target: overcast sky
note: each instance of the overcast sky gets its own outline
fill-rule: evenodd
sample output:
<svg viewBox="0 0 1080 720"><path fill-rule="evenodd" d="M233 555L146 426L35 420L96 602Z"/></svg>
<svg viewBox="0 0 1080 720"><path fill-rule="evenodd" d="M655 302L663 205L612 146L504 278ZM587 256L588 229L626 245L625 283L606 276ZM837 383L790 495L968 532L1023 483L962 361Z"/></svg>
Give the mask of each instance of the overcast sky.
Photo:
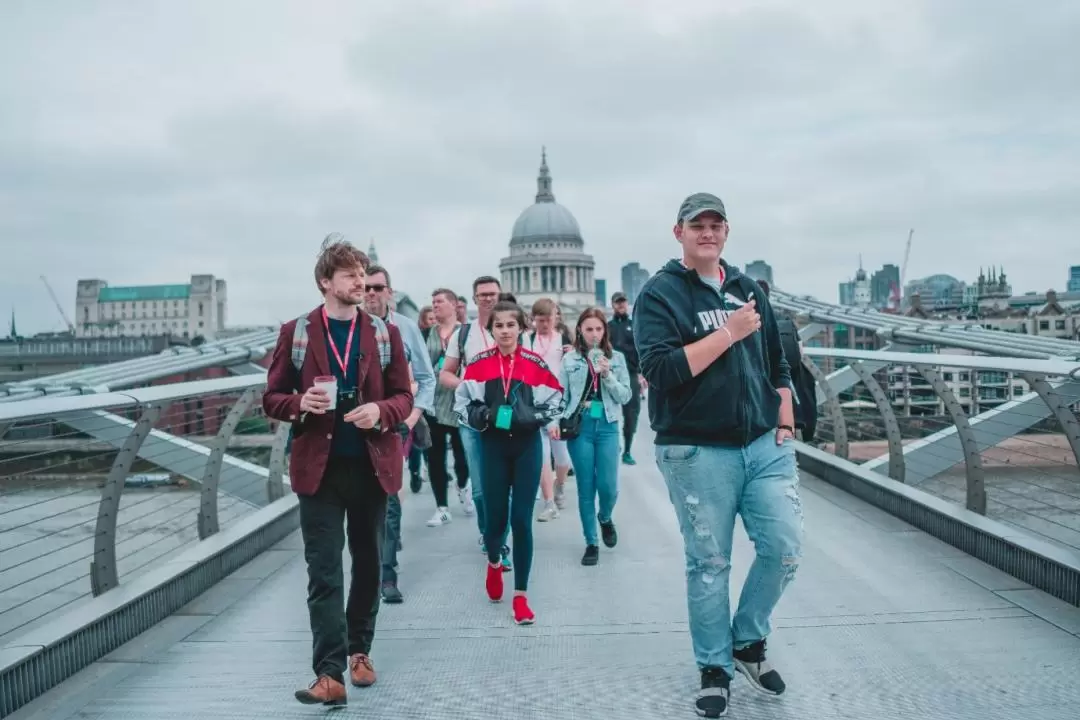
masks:
<svg viewBox="0 0 1080 720"><path fill-rule="evenodd" d="M692 191L713 191L725 200L733 226L726 256L739 265L760 257L773 265L779 287L835 301L837 283L852 276L860 253L868 270L901 259L909 227L915 228L908 279L943 271L973 281L981 265L1004 265L1017 292L1064 287L1068 264L1080 264L1080 7L1077 1L671 0L359 2L4 0L0 10L0 313L15 309L23 333L63 327L39 277L46 275L72 318L76 279L96 276L116 285L186 282L191 273L212 273L229 281L231 323L270 323L294 316L318 302L310 272L321 237L335 229L365 247L372 236L398 287L424 302L435 284L466 291L475 275L497 272L515 217L533 201L541 145L547 145L556 198L575 214L609 292L618 288L620 265L636 259L652 271L679 251L670 230L679 201Z"/></svg>

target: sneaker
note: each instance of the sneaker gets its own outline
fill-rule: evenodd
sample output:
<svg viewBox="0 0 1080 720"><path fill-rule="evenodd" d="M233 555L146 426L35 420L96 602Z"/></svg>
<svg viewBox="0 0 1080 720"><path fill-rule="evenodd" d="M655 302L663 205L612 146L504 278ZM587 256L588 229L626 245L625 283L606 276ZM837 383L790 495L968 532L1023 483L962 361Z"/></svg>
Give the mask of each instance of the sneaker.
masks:
<svg viewBox="0 0 1080 720"><path fill-rule="evenodd" d="M622 454L622 463L631 466L636 465L636 462L630 453L628 452Z"/></svg>
<svg viewBox="0 0 1080 720"><path fill-rule="evenodd" d="M475 514L475 506L472 497L471 486L471 482L464 488L459 488L457 493L464 512L466 516L471 516Z"/></svg>
<svg viewBox="0 0 1080 720"><path fill-rule="evenodd" d="M391 582L383 583L381 592L382 596L382 602L389 604L401 604L404 600L402 593L396 585L396 583Z"/></svg>
<svg viewBox="0 0 1080 720"><path fill-rule="evenodd" d="M714 667L701 668L701 687L695 702L696 713L701 717L708 718L719 718L727 715L730 691L729 687L731 678L722 668Z"/></svg>
<svg viewBox="0 0 1080 720"><path fill-rule="evenodd" d="M452 519L452 517L447 507L438 508L427 523L427 527L438 527L450 523Z"/></svg>
<svg viewBox="0 0 1080 720"><path fill-rule="evenodd" d="M560 484L556 484L554 490L554 500L556 507L560 510L565 509L565 483Z"/></svg>
<svg viewBox="0 0 1080 720"><path fill-rule="evenodd" d="M507 546L503 546L500 552L501 558L501 566L503 572L509 572L513 570L513 567L511 559L511 549Z"/></svg>
<svg viewBox="0 0 1080 720"><path fill-rule="evenodd" d="M319 704L330 706L343 706L347 704L347 693L343 682L326 675L320 675L306 688L296 691L294 695L299 702L306 705Z"/></svg>
<svg viewBox="0 0 1080 720"><path fill-rule="evenodd" d="M587 545L586 549L581 561L581 564L585 566L593 566L598 563L599 549L597 545Z"/></svg>
<svg viewBox="0 0 1080 720"><path fill-rule="evenodd" d="M491 602L497 603L502 601L503 593L503 572L500 565L494 565L487 562L486 583L486 591Z"/></svg>
<svg viewBox="0 0 1080 720"><path fill-rule="evenodd" d="M605 521L600 520L598 516L602 539L606 547L613 548L617 545L618 540L618 536L615 525L612 520Z"/></svg>
<svg viewBox="0 0 1080 720"><path fill-rule="evenodd" d="M535 621L535 615L529 606L526 597L522 595L516 595L513 599L513 614L515 623L519 625L532 625Z"/></svg>
<svg viewBox="0 0 1080 720"><path fill-rule="evenodd" d="M537 518L538 522L545 522L553 520L559 517L559 510L553 501L546 501L544 508L539 514Z"/></svg>
<svg viewBox="0 0 1080 720"><path fill-rule="evenodd" d="M733 650L735 669L743 675L756 690L769 695L778 696L785 692L786 686L780 675L766 660L766 643L763 639L744 648Z"/></svg>

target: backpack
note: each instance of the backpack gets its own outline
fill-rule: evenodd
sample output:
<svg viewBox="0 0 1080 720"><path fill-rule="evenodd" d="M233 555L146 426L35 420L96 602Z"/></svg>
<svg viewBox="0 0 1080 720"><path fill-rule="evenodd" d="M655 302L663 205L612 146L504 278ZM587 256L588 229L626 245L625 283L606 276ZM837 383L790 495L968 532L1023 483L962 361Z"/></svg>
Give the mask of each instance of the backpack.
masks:
<svg viewBox="0 0 1080 720"><path fill-rule="evenodd" d="M458 349L459 367L464 368L467 363L467 359L465 353L465 349L468 335L471 328L471 321L463 324L459 327L458 336Z"/></svg>
<svg viewBox="0 0 1080 720"><path fill-rule="evenodd" d="M307 331L308 319L306 315L297 318L292 345L292 362L298 373L301 371L305 359L308 342ZM381 369L385 371L386 367L390 364L392 350L390 342L389 332L386 324L382 319L368 313L368 317L372 321L375 331Z"/></svg>

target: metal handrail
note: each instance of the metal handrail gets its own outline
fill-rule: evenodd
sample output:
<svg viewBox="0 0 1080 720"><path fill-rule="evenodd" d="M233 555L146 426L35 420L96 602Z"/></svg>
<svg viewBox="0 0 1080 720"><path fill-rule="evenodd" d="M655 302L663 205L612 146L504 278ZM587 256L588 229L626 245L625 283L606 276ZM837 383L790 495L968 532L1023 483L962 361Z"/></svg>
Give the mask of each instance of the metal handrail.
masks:
<svg viewBox="0 0 1080 720"><path fill-rule="evenodd" d="M802 349L803 354L812 357L828 357L879 362L891 365L936 365L977 370L992 370L1017 373L1029 372L1054 376L1067 376L1080 371L1080 362L1064 358L1036 359L1006 357L946 354L942 353L916 353L828 348L807 346Z"/></svg>
<svg viewBox="0 0 1080 720"><path fill-rule="evenodd" d="M214 379L185 382L116 392L103 392L92 394L60 397L56 396L30 398L0 405L0 423L46 418L56 418L68 413L135 407L142 405L165 403L209 394L235 392L262 386L266 381L266 373L252 374Z"/></svg>

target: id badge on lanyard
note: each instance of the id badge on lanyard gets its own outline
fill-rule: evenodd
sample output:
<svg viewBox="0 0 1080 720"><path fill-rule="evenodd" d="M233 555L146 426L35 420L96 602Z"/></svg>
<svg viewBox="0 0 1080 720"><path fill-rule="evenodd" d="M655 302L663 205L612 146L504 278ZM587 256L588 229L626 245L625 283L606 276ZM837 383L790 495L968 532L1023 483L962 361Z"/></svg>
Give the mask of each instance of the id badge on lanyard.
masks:
<svg viewBox="0 0 1080 720"><path fill-rule="evenodd" d="M495 427L502 430L510 430L513 412L510 402L510 389L513 380L512 376L516 357L516 349L514 354L510 359L508 372L503 370L502 362L500 357L500 372L506 404L500 406L496 412Z"/></svg>

